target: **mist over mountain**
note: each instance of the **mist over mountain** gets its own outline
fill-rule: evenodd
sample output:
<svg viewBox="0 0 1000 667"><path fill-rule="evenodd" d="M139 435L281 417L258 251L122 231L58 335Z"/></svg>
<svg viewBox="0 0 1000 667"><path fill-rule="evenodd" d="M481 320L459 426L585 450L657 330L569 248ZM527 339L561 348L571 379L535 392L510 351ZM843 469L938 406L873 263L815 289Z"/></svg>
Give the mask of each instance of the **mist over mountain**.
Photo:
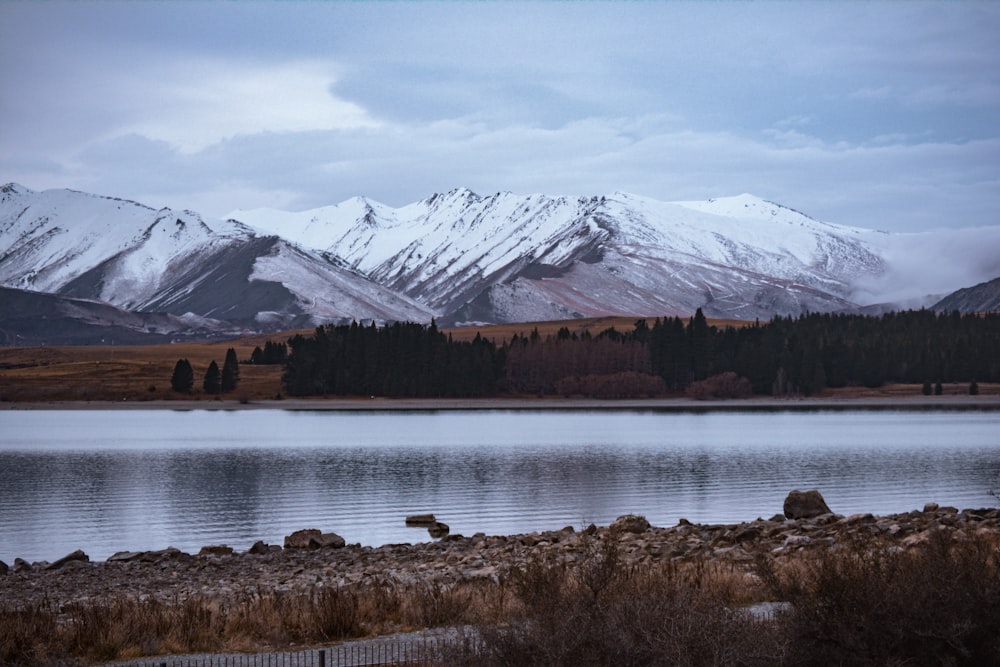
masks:
<svg viewBox="0 0 1000 667"><path fill-rule="evenodd" d="M707 316L748 319L816 312L861 312L931 306L947 293L1000 276L1000 227L907 234L891 234L817 221L802 213L747 194L704 201L664 202L624 193L586 198L498 193L486 197L461 188L395 209L361 197L311 211L289 212L266 209L233 212L227 220L206 220L194 211L155 210L136 202L67 190L35 191L10 183L0 188L0 286L109 304L122 311L163 314L210 323L208 328L262 331L354 320L438 322L442 324L512 322L613 314L634 316L689 315L700 307Z"/></svg>

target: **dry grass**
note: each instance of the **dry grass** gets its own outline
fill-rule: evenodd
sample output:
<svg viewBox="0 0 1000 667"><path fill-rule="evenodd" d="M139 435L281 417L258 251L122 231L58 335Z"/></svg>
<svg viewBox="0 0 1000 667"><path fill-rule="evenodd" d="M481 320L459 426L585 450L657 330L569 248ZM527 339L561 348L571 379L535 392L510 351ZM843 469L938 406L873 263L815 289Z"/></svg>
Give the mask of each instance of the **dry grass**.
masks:
<svg viewBox="0 0 1000 667"><path fill-rule="evenodd" d="M795 562L779 571L763 560L759 571L774 595L793 604L793 611L783 619L789 647L789 663L799 665L994 665L1000 663L1000 549L994 536L970 536L940 528L922 548L904 551L862 534L838 551L825 551L812 559Z"/></svg>
<svg viewBox="0 0 1000 667"><path fill-rule="evenodd" d="M613 327L621 332L633 331L636 321L644 318L651 327L656 316L602 316L567 320L560 320L481 326L459 327L444 329L445 333L450 333L455 340L465 341L474 339L477 333L499 345L505 341L509 341L515 334L522 337L529 336L536 328L541 337L555 336L561 328L567 328L572 333L579 335L585 332L595 335L609 328ZM709 318L707 324L721 328L729 326L740 327L753 325L753 321Z"/></svg>
<svg viewBox="0 0 1000 667"><path fill-rule="evenodd" d="M209 400L214 399L200 391L201 378L213 359L221 366L228 348L233 346L240 360L248 359L256 343L240 340L222 342L172 344L144 346L79 346L26 348L12 347L0 348L0 400L23 402L34 401L140 401L191 398ZM228 398L271 399L281 391L281 367L240 364L240 386ZM176 361L181 358L188 358L195 370L195 391L190 397L171 391L170 381Z"/></svg>
<svg viewBox="0 0 1000 667"><path fill-rule="evenodd" d="M875 388L871 388L860 386L826 389L815 396L819 398L907 398L922 396L922 384L914 384L894 383ZM960 382L958 383L942 383L942 396L969 396L969 382ZM979 394L983 396L1000 396L1000 383L979 383ZM925 398L935 398L933 395Z"/></svg>
<svg viewBox="0 0 1000 667"><path fill-rule="evenodd" d="M477 640L451 649L444 665L534 665L583 667L589 665L995 665L1000 654L1000 549L995 538L942 530L922 548L902 551L875 538L860 539L829 550L775 562L764 553L750 568L704 560L626 565L614 534L596 537L574 565L539 559L506 569L494 580L404 584L387 578L349 587L321 587L308 594L262 592L227 601L199 598L172 603L113 598L58 609L45 604L22 610L0 607L0 665L67 665L170 653L275 650L426 627L476 625ZM792 606L772 621L756 619L739 608L763 600L784 600Z"/></svg>
<svg viewBox="0 0 1000 667"><path fill-rule="evenodd" d="M227 602L209 598L194 598L172 603L117 597L57 609L54 605L38 605L28 609L16 610L0 606L0 665L54 665L81 664L172 653L272 650L328 643L338 640L389 633L404 629L447 626L481 619L480 611L495 594L495 586L489 582L478 583L401 585L395 582L377 581L364 586L319 588L309 594L258 593Z"/></svg>

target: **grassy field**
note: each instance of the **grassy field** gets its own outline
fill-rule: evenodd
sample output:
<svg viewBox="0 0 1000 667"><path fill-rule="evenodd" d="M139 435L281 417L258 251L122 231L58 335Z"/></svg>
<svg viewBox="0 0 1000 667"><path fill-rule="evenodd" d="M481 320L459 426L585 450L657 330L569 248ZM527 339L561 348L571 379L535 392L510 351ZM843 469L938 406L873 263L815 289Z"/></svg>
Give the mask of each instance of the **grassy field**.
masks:
<svg viewBox="0 0 1000 667"><path fill-rule="evenodd" d="M106 401L140 401L190 399L207 401L220 400L256 401L273 399L282 394L281 366L257 366L241 362L239 386L236 391L219 397L207 395L201 389L203 374L213 359L221 368L228 348L233 347L241 361L248 360L255 346L263 346L266 340L283 341L296 333L310 334L312 329L248 337L230 341L196 342L142 346L92 346L0 347L0 402ZM472 340L478 333L499 345L516 335L527 336L536 328L541 336L553 335L564 326L574 333L598 333L610 327L625 331L633 329L637 317L601 317L574 320L482 326L443 329L457 340ZM920 387L915 385L888 385L877 389L849 388L827 391L824 395L835 397L899 397L920 395ZM190 396L171 391L170 381L174 366L181 357L189 360L195 372L195 390ZM945 384L944 394L967 394L968 384ZM714 326L748 326L750 322L734 320L708 320ZM980 394L1000 396L1000 385L980 384Z"/></svg>
<svg viewBox="0 0 1000 667"><path fill-rule="evenodd" d="M211 361L215 360L221 368L228 347L233 347L241 361L248 359L256 343L253 339L226 342L190 343L144 346L78 346L70 347L0 348L0 400L21 402L28 401L136 401L188 398L215 399L201 391L200 381ZM238 390L225 398L267 399L275 397L281 389L281 367L241 364ZM195 390L192 396L183 396L171 390L170 381L176 361L187 357L195 371Z"/></svg>

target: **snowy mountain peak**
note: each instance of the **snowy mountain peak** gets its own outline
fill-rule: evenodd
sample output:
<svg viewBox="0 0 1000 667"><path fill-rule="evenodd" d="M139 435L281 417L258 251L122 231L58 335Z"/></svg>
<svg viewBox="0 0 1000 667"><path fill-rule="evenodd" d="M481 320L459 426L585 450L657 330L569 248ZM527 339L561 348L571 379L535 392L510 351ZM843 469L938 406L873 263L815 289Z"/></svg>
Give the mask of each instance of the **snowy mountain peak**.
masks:
<svg viewBox="0 0 1000 667"><path fill-rule="evenodd" d="M744 193L740 195L708 199L703 201L687 201L675 202L679 205L689 209L720 216L743 219L780 221L785 222L798 222L802 219L814 220L813 219L793 209L779 205L751 194Z"/></svg>
<svg viewBox="0 0 1000 667"><path fill-rule="evenodd" d="M345 204L290 215L265 210L241 212L241 219L262 233L277 234L330 256L340 257L355 270L432 308L444 321L532 319L608 313L691 313L698 307L729 316L761 316L761 309L783 313L850 308L846 275L878 275L883 269L879 258L859 239L846 240L832 225L822 227L806 216L751 195L696 202L663 202L619 191L610 197L522 196L500 191L485 198L463 187L402 207L363 211ZM746 283L760 283L754 290L769 296L733 297L747 290ZM798 293L804 287L813 291L809 297Z"/></svg>
<svg viewBox="0 0 1000 667"><path fill-rule="evenodd" d="M31 194L31 190L19 184L12 182L0 186L0 194Z"/></svg>
<svg viewBox="0 0 1000 667"><path fill-rule="evenodd" d="M0 189L0 286L99 300L132 310L185 314L272 329L354 319L427 321L436 316L439 323L529 321L612 314L633 316L690 315L699 307L709 316L751 319L825 311L859 311L861 306L949 291L1000 275L1000 227L974 231L966 235L889 235L817 221L797 211L749 194L699 201L666 202L624 192L601 196L555 196L498 192L484 197L463 187L396 208L359 196L331 206L296 212L262 209L232 212L228 220L206 221L194 211L153 210L138 203L63 190L38 192L11 183ZM934 261L932 274L912 257L960 245L964 253Z"/></svg>

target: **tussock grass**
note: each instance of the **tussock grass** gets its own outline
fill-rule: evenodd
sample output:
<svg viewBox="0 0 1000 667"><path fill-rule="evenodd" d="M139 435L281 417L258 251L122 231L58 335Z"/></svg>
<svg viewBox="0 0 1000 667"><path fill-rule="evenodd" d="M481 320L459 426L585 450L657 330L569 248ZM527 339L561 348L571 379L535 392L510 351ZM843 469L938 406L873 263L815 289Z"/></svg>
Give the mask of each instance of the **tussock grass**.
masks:
<svg viewBox="0 0 1000 667"><path fill-rule="evenodd" d="M995 536L968 536L942 528L920 549L902 550L873 537L860 536L838 551L829 551L779 571L766 561L761 563L761 572L775 596L792 603L794 611L785 619L785 631L790 640L790 665L1000 665L1000 550Z"/></svg>
<svg viewBox="0 0 1000 667"><path fill-rule="evenodd" d="M205 597L169 602L118 597L61 607L45 602L20 611L0 606L0 665L56 665L81 664L172 653L242 651L313 645L413 628L435 627L466 623L480 618L478 611L491 596L493 585L487 582L450 585L427 583L406 585L384 579L361 586L323 587L304 594L258 592L227 601Z"/></svg>
<svg viewBox="0 0 1000 667"><path fill-rule="evenodd" d="M454 649L444 662L451 665L587 666L592 665L700 665L779 664L784 651L777 626L761 623L737 608L740 603L764 593L759 581L715 564L694 563L683 566L664 564L637 567L624 564L614 535L592 542L588 557L574 567L535 559L504 574L508 598L501 622L479 626L477 641Z"/></svg>
<svg viewBox="0 0 1000 667"><path fill-rule="evenodd" d="M572 564L539 557L500 571L495 578L445 583L428 581L413 583L374 578L361 585L319 587L308 593L255 592L230 600L198 598L168 602L115 597L62 607L45 603L18 610L0 605L0 665L72 665L170 653L275 650L428 627L472 625L477 629L470 641L449 650L443 665L533 665L585 667L591 665L983 665L1000 663L1000 547L995 537L941 529L924 545L905 550L873 537L860 537L831 549L776 561L764 553L750 567L712 561L626 563L615 532L592 538L584 555ZM744 605L767 600L789 602L788 609L765 621L746 613Z"/></svg>

